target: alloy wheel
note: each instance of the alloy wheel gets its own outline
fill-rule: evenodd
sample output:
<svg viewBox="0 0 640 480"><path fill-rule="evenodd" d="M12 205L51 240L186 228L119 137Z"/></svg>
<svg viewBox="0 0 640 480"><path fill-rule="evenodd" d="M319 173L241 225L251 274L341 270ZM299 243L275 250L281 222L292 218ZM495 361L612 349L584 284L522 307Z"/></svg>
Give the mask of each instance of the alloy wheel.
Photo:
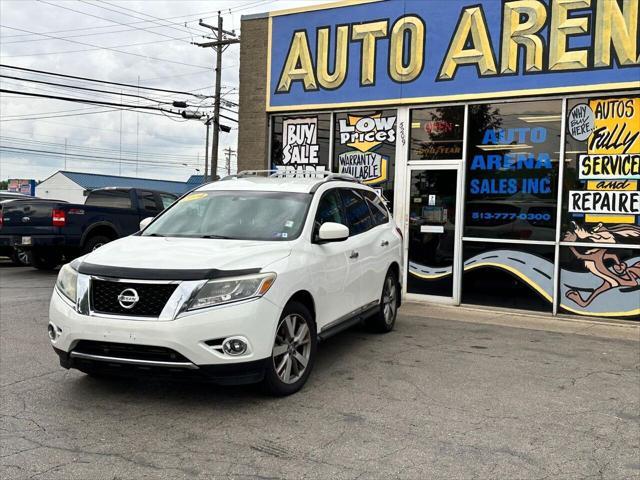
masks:
<svg viewBox="0 0 640 480"><path fill-rule="evenodd" d="M311 352L311 334L306 321L302 316L295 314L290 314L283 318L278 325L272 356L273 363L275 371L281 381L288 384L294 383L302 377L307 368Z"/></svg>
<svg viewBox="0 0 640 480"><path fill-rule="evenodd" d="M383 306L383 314L386 325L391 325L395 316L395 312L397 305L396 297L397 293L397 289L394 281L392 277L388 276L385 281L382 298Z"/></svg>
<svg viewBox="0 0 640 480"><path fill-rule="evenodd" d="M16 250L17 254L17 257L20 263L24 265L28 265L30 263L29 256L28 252L22 249L18 249Z"/></svg>

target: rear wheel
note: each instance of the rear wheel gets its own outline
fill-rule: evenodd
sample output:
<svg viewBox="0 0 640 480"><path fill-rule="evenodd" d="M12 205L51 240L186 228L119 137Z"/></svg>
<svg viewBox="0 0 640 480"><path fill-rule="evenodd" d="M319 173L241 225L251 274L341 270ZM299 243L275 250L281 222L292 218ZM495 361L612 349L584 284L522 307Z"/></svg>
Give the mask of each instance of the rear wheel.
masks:
<svg viewBox="0 0 640 480"><path fill-rule="evenodd" d="M31 262L29 252L19 248L14 248L13 252L10 257L13 264L17 266L25 266L30 265Z"/></svg>
<svg viewBox="0 0 640 480"><path fill-rule="evenodd" d="M399 285L395 273L389 269L385 278L381 295L378 312L366 321L367 325L375 332L384 333L390 332L394 327L397 315L400 292Z"/></svg>
<svg viewBox="0 0 640 480"><path fill-rule="evenodd" d="M83 254L87 254L108 243L113 239L102 235L97 235L89 238L85 243L82 250Z"/></svg>
<svg viewBox="0 0 640 480"><path fill-rule="evenodd" d="M35 268L43 270L49 270L53 269L61 263L62 259L62 253L58 251L52 250L42 250L36 249L31 252L31 263Z"/></svg>
<svg viewBox="0 0 640 480"><path fill-rule="evenodd" d="M305 384L314 364L317 344L316 326L309 311L302 303L292 302L285 307L277 327L271 359L267 363L263 384L269 393L276 396L284 396L297 392Z"/></svg>

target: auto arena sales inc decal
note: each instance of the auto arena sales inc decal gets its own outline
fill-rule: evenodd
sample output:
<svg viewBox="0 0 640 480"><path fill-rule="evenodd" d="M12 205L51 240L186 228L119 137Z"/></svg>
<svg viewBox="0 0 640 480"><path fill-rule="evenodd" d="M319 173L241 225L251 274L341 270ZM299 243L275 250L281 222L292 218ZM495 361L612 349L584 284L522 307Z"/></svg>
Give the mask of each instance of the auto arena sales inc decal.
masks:
<svg viewBox="0 0 640 480"><path fill-rule="evenodd" d="M347 119L339 119L339 143L355 150L340 153L337 158L339 172L349 174L359 179L364 183L377 183L386 181L388 177L389 157L375 151L382 143L394 144L396 136L396 116L382 116L382 112L366 116L348 115Z"/></svg>

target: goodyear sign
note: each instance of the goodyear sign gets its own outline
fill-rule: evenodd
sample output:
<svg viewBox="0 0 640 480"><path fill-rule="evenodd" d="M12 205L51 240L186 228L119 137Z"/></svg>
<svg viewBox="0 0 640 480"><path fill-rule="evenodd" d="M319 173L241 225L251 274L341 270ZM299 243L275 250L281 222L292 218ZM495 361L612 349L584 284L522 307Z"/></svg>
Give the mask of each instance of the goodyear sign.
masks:
<svg viewBox="0 0 640 480"><path fill-rule="evenodd" d="M267 108L271 111L328 107L396 104L421 102L514 97L529 94L551 94L635 88L640 87L640 52L638 30L639 0L346 0L311 11L273 12L269 19L268 97Z"/></svg>

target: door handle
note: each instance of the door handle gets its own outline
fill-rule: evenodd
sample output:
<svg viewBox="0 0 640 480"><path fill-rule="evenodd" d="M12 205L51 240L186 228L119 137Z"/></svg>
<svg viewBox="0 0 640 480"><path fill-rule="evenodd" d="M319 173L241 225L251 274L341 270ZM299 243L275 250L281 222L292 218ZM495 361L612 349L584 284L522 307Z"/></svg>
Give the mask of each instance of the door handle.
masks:
<svg viewBox="0 0 640 480"><path fill-rule="evenodd" d="M349 257L351 259L357 259L359 255L359 254L356 250L352 251Z"/></svg>
<svg viewBox="0 0 640 480"><path fill-rule="evenodd" d="M381 242L381 246L384 247L388 246L389 245L389 241L388 240L384 240Z"/></svg>

